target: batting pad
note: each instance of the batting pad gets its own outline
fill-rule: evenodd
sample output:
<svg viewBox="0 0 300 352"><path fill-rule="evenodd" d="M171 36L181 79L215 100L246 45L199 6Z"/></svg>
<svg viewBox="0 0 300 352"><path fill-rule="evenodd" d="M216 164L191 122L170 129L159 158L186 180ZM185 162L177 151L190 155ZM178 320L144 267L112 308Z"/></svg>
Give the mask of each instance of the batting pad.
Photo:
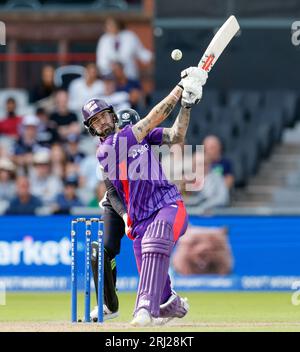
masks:
<svg viewBox="0 0 300 352"><path fill-rule="evenodd" d="M174 244L173 237L172 228L170 224L162 220L158 220L149 225L142 241L142 264L137 298L135 312L142 308L147 309L154 318L159 316L160 303L163 290L166 284L170 260L170 255Z"/></svg>

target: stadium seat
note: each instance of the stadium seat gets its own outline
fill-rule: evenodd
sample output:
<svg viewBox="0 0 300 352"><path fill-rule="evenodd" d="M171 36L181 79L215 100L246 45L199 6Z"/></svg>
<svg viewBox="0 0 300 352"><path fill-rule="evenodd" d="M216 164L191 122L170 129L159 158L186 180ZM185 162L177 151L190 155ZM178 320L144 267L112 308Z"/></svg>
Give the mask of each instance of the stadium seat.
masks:
<svg viewBox="0 0 300 352"><path fill-rule="evenodd" d="M61 87L65 89L68 89L69 85L70 85L71 81L77 78L83 77L85 73L85 69L83 66L79 65L68 65L59 67L55 70L54 79L55 84L57 87Z"/></svg>
<svg viewBox="0 0 300 352"><path fill-rule="evenodd" d="M253 121L256 126L266 124L270 126L272 133L273 138L273 142L276 143L280 142L282 135L282 134L284 127L284 114L283 109L277 108L266 107L260 109L255 112L255 116L253 119Z"/></svg>
<svg viewBox="0 0 300 352"><path fill-rule="evenodd" d="M246 124L244 120L244 114L242 110L236 107L215 107L210 110L212 125L214 129L214 134L218 135L222 140L226 148L229 149L233 147L235 140L244 134L246 129Z"/></svg>
<svg viewBox="0 0 300 352"><path fill-rule="evenodd" d="M257 108L262 105L262 99L263 97L261 92L255 91L244 91L240 90L242 91L231 91L228 93L227 100L227 105L229 106L243 108L250 109Z"/></svg>
<svg viewBox="0 0 300 352"><path fill-rule="evenodd" d="M297 97L296 93L288 91L266 91L264 98L264 106L267 108L275 108L283 110L284 114L284 125L287 127L293 127L297 118L296 114L297 102Z"/></svg>
<svg viewBox="0 0 300 352"><path fill-rule="evenodd" d="M247 112L248 116L247 115L246 135L252 137L253 141L255 140L259 145L259 149L262 157L267 158L270 154L274 145L280 140L282 129L282 115L277 111L258 108Z"/></svg>
<svg viewBox="0 0 300 352"><path fill-rule="evenodd" d="M218 106L220 105L220 95L218 91L216 90L205 90L204 89L203 94L200 104L201 105L205 107L209 107Z"/></svg>
<svg viewBox="0 0 300 352"><path fill-rule="evenodd" d="M232 163L233 167L233 171L235 179L235 186L238 187L244 187L246 184L248 179L247 172L247 167L245 163L245 161L241 152L237 149L229 152L225 153L226 158L228 158Z"/></svg>
<svg viewBox="0 0 300 352"><path fill-rule="evenodd" d="M239 141L239 147L242 153L244 159L244 163L247 177L253 176L258 171L260 159L260 155L259 144L254 142L253 139L254 138L242 136L240 140Z"/></svg>

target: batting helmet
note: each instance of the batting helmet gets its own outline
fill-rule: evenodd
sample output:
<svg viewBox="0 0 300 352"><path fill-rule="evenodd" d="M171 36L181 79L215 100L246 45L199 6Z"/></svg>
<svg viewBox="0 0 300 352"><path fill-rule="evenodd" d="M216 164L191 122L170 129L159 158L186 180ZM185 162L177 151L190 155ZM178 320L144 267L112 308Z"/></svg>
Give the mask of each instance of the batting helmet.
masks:
<svg viewBox="0 0 300 352"><path fill-rule="evenodd" d="M108 105L104 100L98 99L90 99L82 108L83 122L84 126L88 129L89 133L94 136L99 134L91 127L90 126L90 122L92 118L93 117L98 113L105 111L111 112L114 116L113 121L115 123L117 122L117 118L113 108L112 105Z"/></svg>

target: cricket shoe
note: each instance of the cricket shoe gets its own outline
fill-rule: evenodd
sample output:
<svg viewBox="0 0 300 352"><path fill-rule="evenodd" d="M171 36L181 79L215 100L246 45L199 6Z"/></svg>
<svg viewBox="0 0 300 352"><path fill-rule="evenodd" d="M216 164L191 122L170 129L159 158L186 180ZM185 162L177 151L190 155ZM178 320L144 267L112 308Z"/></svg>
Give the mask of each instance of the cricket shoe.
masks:
<svg viewBox="0 0 300 352"><path fill-rule="evenodd" d="M152 324L152 317L148 310L144 308L141 308L136 314L130 324L135 327L142 327L151 326Z"/></svg>
<svg viewBox="0 0 300 352"><path fill-rule="evenodd" d="M114 312L112 312L108 309L106 305L103 305L103 311L104 315L103 317L104 321L108 320L113 319L119 316L119 312L118 311ZM91 321L93 322L97 322L98 320L98 306L95 306L95 307L90 314Z"/></svg>
<svg viewBox="0 0 300 352"><path fill-rule="evenodd" d="M153 325L154 325L158 326L167 324L169 322L175 318L182 318L187 314L189 310L189 306L187 298L182 298L174 291L172 291L172 294L166 303L160 305L160 309L159 318L157 318L153 319Z"/></svg>

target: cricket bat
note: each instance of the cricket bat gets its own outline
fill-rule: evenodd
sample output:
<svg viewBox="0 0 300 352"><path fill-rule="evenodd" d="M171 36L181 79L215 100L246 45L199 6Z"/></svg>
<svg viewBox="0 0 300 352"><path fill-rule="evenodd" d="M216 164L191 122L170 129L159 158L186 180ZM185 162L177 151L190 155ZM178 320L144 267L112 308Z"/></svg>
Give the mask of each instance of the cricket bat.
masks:
<svg viewBox="0 0 300 352"><path fill-rule="evenodd" d="M239 30L240 28L239 24L235 16L231 15L226 21L217 32L207 48L201 59L198 64L198 67L200 67L206 71L209 72L215 64L221 54L229 43Z"/></svg>

